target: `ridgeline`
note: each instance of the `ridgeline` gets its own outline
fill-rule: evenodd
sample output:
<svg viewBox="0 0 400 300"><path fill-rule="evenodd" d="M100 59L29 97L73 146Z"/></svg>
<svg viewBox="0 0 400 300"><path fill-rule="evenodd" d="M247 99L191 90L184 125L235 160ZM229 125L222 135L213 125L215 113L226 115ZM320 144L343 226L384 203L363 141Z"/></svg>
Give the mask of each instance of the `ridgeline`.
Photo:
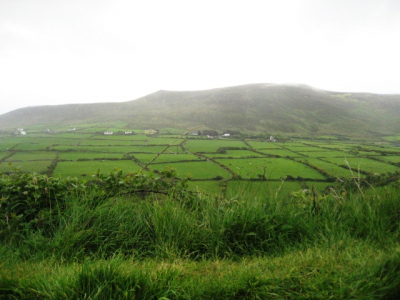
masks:
<svg viewBox="0 0 400 300"><path fill-rule="evenodd" d="M243 132L263 132L297 134L310 136L314 135L331 134L350 136L373 136L397 134L400 129L400 95L385 95L362 93L344 93L321 90L303 85L250 84L246 85L208 90L180 92L162 90L133 101L114 103L76 104L28 107L15 110L0 116L0 129L2 130L33 125L71 125L103 122L124 121L134 128L155 128L160 129L168 127L185 129L206 124L206 128L223 131L232 130Z"/></svg>

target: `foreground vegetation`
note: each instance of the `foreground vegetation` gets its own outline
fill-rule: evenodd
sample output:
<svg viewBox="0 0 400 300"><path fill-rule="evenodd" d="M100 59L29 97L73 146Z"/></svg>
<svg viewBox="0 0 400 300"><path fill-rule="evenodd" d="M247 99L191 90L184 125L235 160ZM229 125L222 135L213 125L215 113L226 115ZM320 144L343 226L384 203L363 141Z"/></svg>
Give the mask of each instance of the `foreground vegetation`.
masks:
<svg viewBox="0 0 400 300"><path fill-rule="evenodd" d="M197 191L188 191L188 181L176 178L174 170L163 170L158 173L134 172L125 175L118 171L105 175L97 174L95 180L84 182L77 179L52 177L45 175L14 173L0 177L1 202L0 219L0 297L6 299L400 299L400 191L397 182L380 187L366 188L362 181L344 180L341 185L323 194L313 188L301 190L290 195L284 194L277 188L274 194L255 197L244 189L237 188L238 193L210 195Z"/></svg>

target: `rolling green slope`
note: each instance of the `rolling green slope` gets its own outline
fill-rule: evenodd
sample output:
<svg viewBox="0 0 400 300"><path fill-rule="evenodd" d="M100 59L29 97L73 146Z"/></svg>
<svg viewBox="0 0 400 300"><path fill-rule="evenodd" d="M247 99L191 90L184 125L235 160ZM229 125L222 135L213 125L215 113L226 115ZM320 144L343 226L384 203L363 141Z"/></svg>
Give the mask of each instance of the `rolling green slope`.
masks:
<svg viewBox="0 0 400 300"><path fill-rule="evenodd" d="M62 125L110 121L124 121L134 128L160 128L168 127L185 129L205 124L208 128L221 131L230 129L246 132L254 131L261 132L306 134L304 135L325 134L354 135L364 136L397 134L400 129L400 95L383 95L359 93L344 93L324 91L303 85L251 84L240 86L200 91L182 92L160 91L136 100L118 103L77 104L50 106L29 107L16 110L0 116L0 129L13 128L38 124L53 124Z"/></svg>

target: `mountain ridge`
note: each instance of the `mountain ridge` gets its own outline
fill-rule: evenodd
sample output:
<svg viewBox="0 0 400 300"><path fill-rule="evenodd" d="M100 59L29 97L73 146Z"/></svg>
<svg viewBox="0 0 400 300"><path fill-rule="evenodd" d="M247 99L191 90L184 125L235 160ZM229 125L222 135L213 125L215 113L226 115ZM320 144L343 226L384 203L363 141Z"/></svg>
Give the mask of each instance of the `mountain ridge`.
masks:
<svg viewBox="0 0 400 300"><path fill-rule="evenodd" d="M322 90L303 84L282 84L262 83L195 91L175 91L161 90L137 99L124 102L115 102L84 104L71 104L38 106L22 108L0 115L0 129L42 124L68 125L72 124L117 121L127 122L129 128L156 128L171 127L185 129L202 125L214 130L233 130L249 132L298 133L312 135L317 134L374 135L397 134L400 129L400 123L397 116L400 115L400 95L339 92Z"/></svg>

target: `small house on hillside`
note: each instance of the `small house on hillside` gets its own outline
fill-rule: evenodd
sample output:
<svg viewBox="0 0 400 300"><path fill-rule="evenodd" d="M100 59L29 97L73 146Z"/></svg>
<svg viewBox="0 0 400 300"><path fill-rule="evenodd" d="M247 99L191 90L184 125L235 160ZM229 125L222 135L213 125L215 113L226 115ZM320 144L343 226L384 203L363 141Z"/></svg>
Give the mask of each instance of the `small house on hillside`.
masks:
<svg viewBox="0 0 400 300"><path fill-rule="evenodd" d="M221 136L224 137L230 137L230 134L229 133L225 133Z"/></svg>
<svg viewBox="0 0 400 300"><path fill-rule="evenodd" d="M134 133L131 131L126 131L124 132L126 135Z"/></svg>
<svg viewBox="0 0 400 300"><path fill-rule="evenodd" d="M153 134L157 133L157 131L152 129L148 129L150 130L145 130L145 134Z"/></svg>
<svg viewBox="0 0 400 300"><path fill-rule="evenodd" d="M13 133L16 135L20 134L21 135L26 135L26 133L23 128L17 128L17 130Z"/></svg>
<svg viewBox="0 0 400 300"><path fill-rule="evenodd" d="M68 131L75 131L76 130L75 127L73 128L68 128Z"/></svg>
<svg viewBox="0 0 400 300"><path fill-rule="evenodd" d="M106 131L105 130L104 135L111 135L114 133L111 131Z"/></svg>

